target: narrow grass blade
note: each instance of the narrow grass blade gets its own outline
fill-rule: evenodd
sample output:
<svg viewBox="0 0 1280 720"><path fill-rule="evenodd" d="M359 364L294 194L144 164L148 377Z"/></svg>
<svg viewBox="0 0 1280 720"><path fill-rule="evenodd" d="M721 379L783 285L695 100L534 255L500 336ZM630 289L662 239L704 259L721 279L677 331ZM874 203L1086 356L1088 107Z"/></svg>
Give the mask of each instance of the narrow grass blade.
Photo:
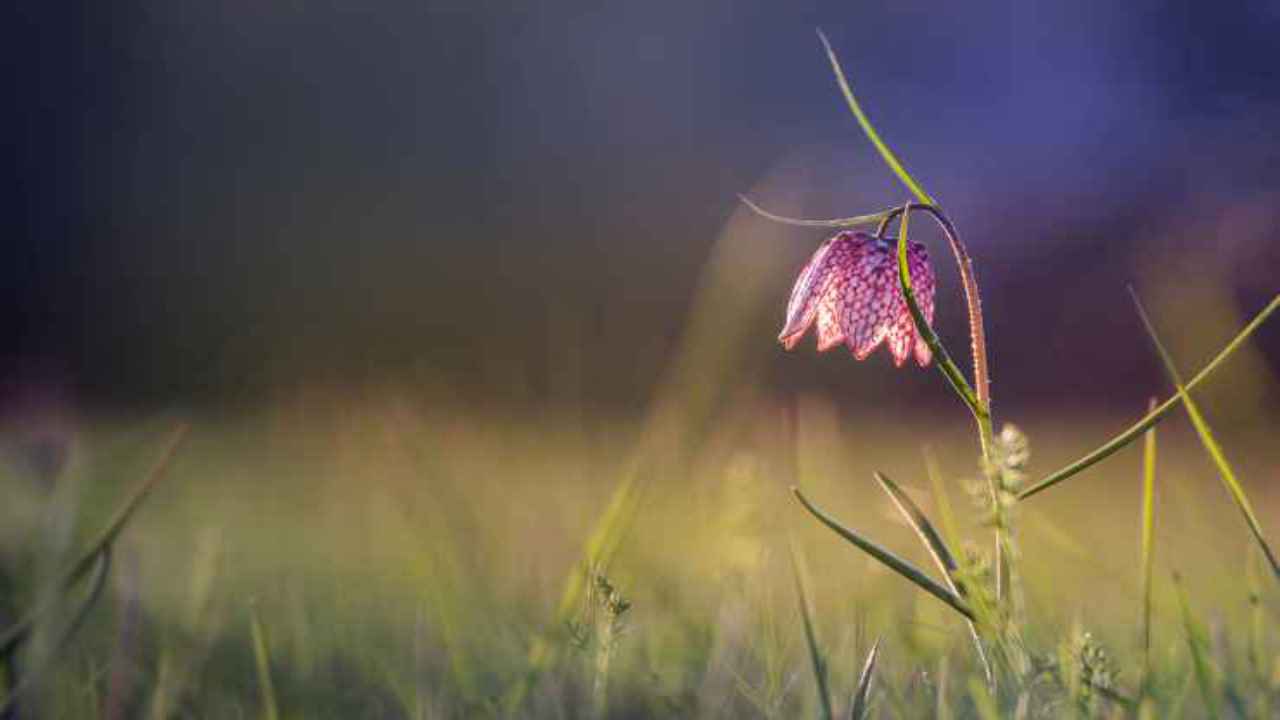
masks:
<svg viewBox="0 0 1280 720"><path fill-rule="evenodd" d="M1152 587L1155 473L1157 455L1156 430L1152 427L1146 431L1144 439L1141 544L1141 572L1142 606L1141 628L1142 636L1142 660L1141 687L1144 695L1147 689L1150 667ZM1156 406L1156 398L1151 398L1149 406L1149 410Z"/></svg>
<svg viewBox="0 0 1280 720"><path fill-rule="evenodd" d="M818 644L812 618L812 610L809 602L804 575L799 555L795 547L791 544L792 567L805 638L815 678L822 720L834 720L825 659Z"/></svg>
<svg viewBox="0 0 1280 720"><path fill-rule="evenodd" d="M879 471L873 473L874 477L888 495L903 517L916 533L927 550L952 591L958 595L965 595L964 591L956 581L955 574L958 567L950 550L923 512L899 486Z"/></svg>
<svg viewBox="0 0 1280 720"><path fill-rule="evenodd" d="M924 316L916 298L909 269L908 256L908 231L910 212L910 203L903 210L897 252L898 273L904 297L917 331L929 347L941 372L955 391L976 417L981 417L985 412L980 405L977 395Z"/></svg>
<svg viewBox="0 0 1280 720"><path fill-rule="evenodd" d="M182 423L170 433L165 448L145 478L119 509L105 528L58 583L63 592L67 591L86 575L95 565L105 549L118 537L141 504L165 474L188 431L188 426ZM48 608L38 606L0 635L0 657L7 656L29 635L37 620Z"/></svg>
<svg viewBox="0 0 1280 720"><path fill-rule="evenodd" d="M886 164L920 202L934 205L935 201L905 168L896 155L881 138L858 102L842 69L838 59L825 34L819 29L817 33L824 48L839 86L848 106L865 134L875 147Z"/></svg>
<svg viewBox="0 0 1280 720"><path fill-rule="evenodd" d="M611 496L609 503L597 522L584 548L582 565L574 567L567 576L550 633L544 633L534 638L528 654L528 667L520 682L516 683L506 695L503 703L508 712L514 712L524 701L528 694L537 684L543 672L557 661L559 653L552 634L561 630L571 621L580 606L589 581L589 573L584 568L606 569L630 526L641 501L645 486L636 472L628 471Z"/></svg>
<svg viewBox="0 0 1280 720"><path fill-rule="evenodd" d="M1161 341L1149 316L1133 287L1129 289L1139 316L1164 365L1169 378L1173 382L1203 446L1212 459L1228 492L1245 519L1250 530L1268 561L1276 578L1280 581L1280 564L1265 537L1260 523L1241 483L1198 406L1185 387L1171 355Z"/></svg>
<svg viewBox="0 0 1280 720"><path fill-rule="evenodd" d="M876 225L890 215L891 211L886 210L878 213L841 218L827 219L810 219L796 218L774 214L762 208L744 195L739 195L739 199L753 211L764 218L781 224L804 227L843 228Z"/></svg>
<svg viewBox="0 0 1280 720"><path fill-rule="evenodd" d="M1163 402L1141 419L1099 447L1070 464L1047 476L1039 482L1022 491L1018 496L1019 500L1027 499L1087 469L1127 446L1148 429L1158 423L1178 405L1181 396L1176 395ZM1280 307L1280 295L1277 295L1207 364L1186 384L1185 390L1189 392L1205 381Z"/></svg>
<svg viewBox="0 0 1280 720"><path fill-rule="evenodd" d="M792 492L800 503L817 519L840 536L925 591L936 597L970 620L976 619L972 611L960 596L932 579L912 564L844 526L811 503L798 488L792 486Z"/></svg>
<svg viewBox="0 0 1280 720"><path fill-rule="evenodd" d="M265 634L255 605L251 604L249 609L250 615L250 628L255 660L255 664L262 703L262 720L278 720L279 716L275 693L270 670L269 651Z"/></svg>
<svg viewBox="0 0 1280 720"><path fill-rule="evenodd" d="M1208 717L1217 719L1220 715L1213 668L1208 657L1208 640L1204 630L1197 621L1192 612L1189 601L1178 574L1174 572L1173 581L1177 594L1196 681L1205 704Z"/></svg>
<svg viewBox="0 0 1280 720"><path fill-rule="evenodd" d="M102 545L95 558L92 567L96 568L91 581L89 593L76 611L72 619L62 631L51 647L41 658L37 667L28 670L19 677L0 705L0 717L9 718L19 699L37 682L83 625L90 611L96 604L104 588L111 566L111 544Z"/></svg>
<svg viewBox="0 0 1280 720"><path fill-rule="evenodd" d="M958 566L950 549L923 512L899 486L882 473L875 471L874 476L909 525L916 533L934 561L939 571L943 576L950 592L959 597L968 599L966 590L956 574ZM995 680L981 638L973 621L969 619L968 623L971 636L988 684Z"/></svg>
<svg viewBox="0 0 1280 720"><path fill-rule="evenodd" d="M877 639L868 654L860 675L856 691L854 695L850 715L850 720L862 720L867 714L869 707L869 695L876 664L878 659L881 640Z"/></svg>
<svg viewBox="0 0 1280 720"><path fill-rule="evenodd" d="M1000 714L997 703L989 689L976 677L971 677L969 681L969 691L976 713L981 720L1000 720Z"/></svg>

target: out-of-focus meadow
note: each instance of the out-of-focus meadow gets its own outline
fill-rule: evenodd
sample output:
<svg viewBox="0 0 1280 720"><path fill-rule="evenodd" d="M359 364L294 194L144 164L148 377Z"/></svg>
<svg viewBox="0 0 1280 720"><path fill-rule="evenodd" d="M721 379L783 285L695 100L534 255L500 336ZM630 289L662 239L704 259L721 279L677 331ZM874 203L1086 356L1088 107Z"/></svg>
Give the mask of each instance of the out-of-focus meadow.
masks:
<svg viewBox="0 0 1280 720"><path fill-rule="evenodd" d="M381 10L154 2L80 15L84 38L31 44L46 61L21 90L80 111L43 124L38 102L25 108L15 263L6 264L0 442L0 632L56 594L49 590L149 472L175 423L191 425L172 462L116 540L104 590L65 644L58 641L93 579L86 577L35 628L5 680L26 678L17 717L814 717L819 713L789 547L801 558L837 709L845 714L870 644L883 638L871 698L875 717L984 717L970 639L959 617L812 521L787 491L794 484L834 515L923 568L931 561L871 476L889 474L935 519L953 512L966 541L990 544L969 489L981 478L972 420L932 367L894 369L883 351L857 363L844 350L782 352L776 340L790 283L823 234L766 223L734 200L741 191L780 212L827 217L876 210L904 200L842 107L811 28L827 28L880 126L937 193L969 242L986 304L996 423L1014 422L1030 437L1032 481L1092 450L1172 392L1124 290L1132 282L1188 377L1276 294L1279 94L1254 68L1271 66L1273 13L1225 10L1211 18L1095 3L1075 15L1041 2L1000 8L891 10L802 3L788 10L725 0L692 8L531 10L390 2ZM1280 591L1181 409L1158 426L1151 694L1159 717L1268 716L1280 707ZM1135 698L1141 683L1141 451L1136 445L1016 507L1017 563L1028 647L1049 658L1087 633L1107 651L1117 693ZM1194 393L1271 537L1280 537L1280 326L1271 321ZM961 292L940 236L913 224L939 270L938 332L959 358L967 344ZM1027 709L1027 718L1127 712L1123 702L1074 699ZM614 624L602 619L595 573L631 604ZM1188 595L1183 611L1170 576L1177 572Z"/></svg>

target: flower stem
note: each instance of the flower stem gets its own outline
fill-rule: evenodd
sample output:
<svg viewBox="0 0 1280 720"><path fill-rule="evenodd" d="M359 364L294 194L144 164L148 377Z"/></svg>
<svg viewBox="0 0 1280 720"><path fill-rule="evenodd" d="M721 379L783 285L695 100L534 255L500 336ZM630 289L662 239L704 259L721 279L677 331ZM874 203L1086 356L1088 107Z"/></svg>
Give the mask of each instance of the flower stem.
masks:
<svg viewBox="0 0 1280 720"><path fill-rule="evenodd" d="M971 259L954 226L942 210L932 204L909 202L899 208L888 212L877 229L877 235L883 236L894 219L901 214L901 230L898 249L899 274L905 299L917 329L937 358L940 370L971 410L978 427L983 473L987 480L995 523L994 564L997 603L1003 602L1007 580L1004 504L997 483L998 471L994 463L994 439L985 336L980 297ZM935 220L944 232L957 263L965 293L970 325L974 383L970 386L924 317L915 298L906 257L909 215L912 210L924 210Z"/></svg>

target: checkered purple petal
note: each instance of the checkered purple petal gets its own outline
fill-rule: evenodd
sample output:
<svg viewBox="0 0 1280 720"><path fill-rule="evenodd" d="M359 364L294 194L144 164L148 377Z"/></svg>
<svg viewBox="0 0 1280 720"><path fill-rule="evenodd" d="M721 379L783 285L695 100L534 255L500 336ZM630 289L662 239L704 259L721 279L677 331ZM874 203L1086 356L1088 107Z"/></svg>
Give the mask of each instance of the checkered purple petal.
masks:
<svg viewBox="0 0 1280 720"><path fill-rule="evenodd" d="M804 267L792 291L785 326L778 339L791 350L816 320L818 348L822 352L843 342L858 359L863 359L882 343L887 346L897 366L901 366L909 355L914 354L918 364L925 367L931 360L931 352L916 331L901 291L897 273L895 249L892 239L883 240L862 232L841 232L823 244ZM927 320L932 323L936 280L923 244L911 242L908 248L908 264L919 305Z"/></svg>

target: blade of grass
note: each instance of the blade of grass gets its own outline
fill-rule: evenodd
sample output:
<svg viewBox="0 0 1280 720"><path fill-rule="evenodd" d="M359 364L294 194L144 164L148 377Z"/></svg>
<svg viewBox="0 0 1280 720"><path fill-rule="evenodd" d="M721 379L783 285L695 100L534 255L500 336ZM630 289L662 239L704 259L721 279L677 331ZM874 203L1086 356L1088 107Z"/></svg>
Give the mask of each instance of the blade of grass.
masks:
<svg viewBox="0 0 1280 720"><path fill-rule="evenodd" d="M923 512L899 486L882 473L874 472L874 477L893 502L910 527L914 530L941 573L951 593L966 600L970 599L965 587L957 576L958 567L949 548ZM994 682L994 676L986 652L974 620L967 620L968 628L988 685Z"/></svg>
<svg viewBox="0 0 1280 720"><path fill-rule="evenodd" d="M867 714L869 707L869 695L876 664L878 660L881 639L878 638L874 643L866 658L853 699L850 714L850 720L861 720Z"/></svg>
<svg viewBox="0 0 1280 720"><path fill-rule="evenodd" d="M266 637L257 611L256 604L251 603L249 608L251 637L252 639L256 670L262 703L262 716L264 720L278 720L279 714L270 669L269 652Z"/></svg>
<svg viewBox="0 0 1280 720"><path fill-rule="evenodd" d="M738 195L739 199L753 211L764 218L782 224L803 227L843 228L876 225L890 215L890 210L883 211L878 213L841 218L827 219L812 219L796 218L774 214L762 208L744 195Z"/></svg>
<svg viewBox="0 0 1280 720"><path fill-rule="evenodd" d="M972 611L958 595L929 577L915 566L844 526L811 503L798 488L793 486L791 490L801 505L822 523L846 540L871 556L923 590L936 597L970 620L976 619Z"/></svg>
<svg viewBox="0 0 1280 720"><path fill-rule="evenodd" d="M1175 395L1163 402L1152 411L1125 430L1094 450L1024 490L1018 496L1018 500L1024 500L1045 490L1085 470L1124 448L1148 429L1158 423L1178 405L1181 396ZM1189 392L1210 377L1280 306L1280 295L1277 295L1207 364L1186 384L1185 390Z"/></svg>
<svg viewBox="0 0 1280 720"><path fill-rule="evenodd" d="M817 691L823 720L834 720L828 681L826 662L819 647L816 637L801 560L793 542L790 546L793 573L806 643L815 677Z"/></svg>
<svg viewBox="0 0 1280 720"><path fill-rule="evenodd" d="M1216 719L1220 715L1212 668L1207 655L1208 641L1204 630L1196 620L1191 610L1189 601L1179 575L1175 572L1172 577L1178 599L1189 649L1192 659L1195 677L1209 717Z"/></svg>
<svg viewBox="0 0 1280 720"><path fill-rule="evenodd" d="M849 108L866 136L873 144L886 164L898 178L920 202L935 205L935 201L905 168L896 155L881 138L858 102L842 69L838 59L828 39L822 31L818 29L817 34L824 48L838 84Z"/></svg>
<svg viewBox="0 0 1280 720"><path fill-rule="evenodd" d="M1000 720L1000 715L997 703L988 688L976 677L970 677L968 685L971 698L978 716L982 720Z"/></svg>
<svg viewBox="0 0 1280 720"><path fill-rule="evenodd" d="M572 619L580 606L590 575L584 568L606 569L630 525L640 503L644 488L638 472L628 471L615 489L606 508L597 522L584 548L582 566L573 568L566 579L551 630L534 638L528 654L528 667L521 681L513 686L504 699L504 705L510 713L515 711L538 682L544 670L556 662L559 655L552 633L561 631Z"/></svg>
<svg viewBox="0 0 1280 720"><path fill-rule="evenodd" d="M1196 403L1188 393L1172 357L1160 339L1153 323L1136 292L1131 286L1130 291L1137 312L1170 378L1173 383L1203 446L1212 459L1225 486L1232 499L1242 514L1254 538L1266 557L1276 578L1280 581L1280 563L1268 543L1249 499L1233 468Z"/></svg>
<svg viewBox="0 0 1280 720"><path fill-rule="evenodd" d="M170 434L164 449L144 479L117 511L113 518L59 582L59 586L64 593L81 579L94 567L103 550L116 540L147 496L165 474L188 431L187 424L180 424ZM36 607L0 635L0 657L7 656L29 635L37 620L49 608Z"/></svg>
<svg viewBox="0 0 1280 720"><path fill-rule="evenodd" d="M95 571L91 580L89 593L76 611L72 619L62 631L52 646L41 658L36 668L28 670L19 677L0 704L0 717L9 718L17 702L40 678L83 625L90 611L96 604L104 588L111 566L111 546L109 542L100 548L94 559Z"/></svg>
<svg viewBox="0 0 1280 720"><path fill-rule="evenodd" d="M1144 439L1141 544L1141 572L1142 606L1141 631L1142 635L1142 649L1141 693L1145 694L1147 690L1150 667L1152 587L1154 513L1154 493L1155 471L1157 455L1156 430L1152 427L1146 431ZM1156 406L1156 399L1152 398L1149 403L1149 411Z"/></svg>

